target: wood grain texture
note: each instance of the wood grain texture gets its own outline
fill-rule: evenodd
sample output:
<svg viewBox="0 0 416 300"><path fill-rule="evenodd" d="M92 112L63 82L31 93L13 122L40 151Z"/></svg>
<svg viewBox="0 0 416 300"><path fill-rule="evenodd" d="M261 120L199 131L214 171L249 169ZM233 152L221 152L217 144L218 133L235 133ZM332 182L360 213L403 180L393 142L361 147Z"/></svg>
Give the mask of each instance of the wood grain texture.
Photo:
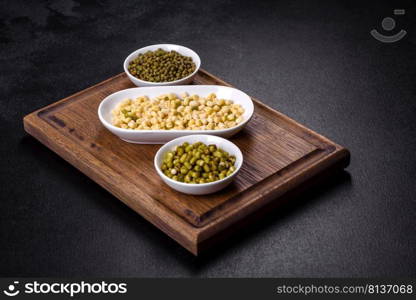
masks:
<svg viewBox="0 0 416 300"><path fill-rule="evenodd" d="M160 145L140 145L126 143L106 130L98 120L97 111L99 103L107 96L114 92L134 86L123 73L94 86L30 114L24 118L25 130L94 180L193 253L198 254L200 244L205 240L215 240L215 235L272 201L279 202L279 197L294 189L315 175L332 166L346 167L349 161L349 151L308 129L282 114L253 99L255 106L254 116L245 129L231 139L235 143L240 147L244 156L244 164L234 183L224 190L211 195L201 196L184 195L171 189L162 182L153 167L153 158ZM211 84L230 85L201 69L192 84Z"/></svg>

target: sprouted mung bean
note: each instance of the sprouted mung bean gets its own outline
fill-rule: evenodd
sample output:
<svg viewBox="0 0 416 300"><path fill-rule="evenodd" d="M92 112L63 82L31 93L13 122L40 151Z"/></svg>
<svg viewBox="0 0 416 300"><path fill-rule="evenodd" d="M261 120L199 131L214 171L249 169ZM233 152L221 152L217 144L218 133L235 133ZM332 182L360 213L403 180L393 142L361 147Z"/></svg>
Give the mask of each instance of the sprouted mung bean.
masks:
<svg viewBox="0 0 416 300"><path fill-rule="evenodd" d="M139 130L214 130L232 128L243 121L244 108L240 105L235 103L231 100L217 98L216 94L212 93L206 97L201 97L197 95L189 95L186 93L179 97L175 94L169 94L161 95L151 100L146 96L140 96L134 100L130 99L123 100L112 112L112 122L114 126L126 129Z"/></svg>
<svg viewBox="0 0 416 300"><path fill-rule="evenodd" d="M172 179L179 182L199 184L212 182L223 179L232 174L236 169L235 165L236 161L236 157L213 144L209 145L199 142L192 144L186 142L170 151L165 153L161 167L162 172L167 176Z"/></svg>
<svg viewBox="0 0 416 300"><path fill-rule="evenodd" d="M168 82L178 80L188 76L194 72L196 68L196 66L191 57L184 56L175 51L166 51L160 48L155 51L148 51L142 54L140 54L133 60L129 63L128 70L132 75L141 80L152 82Z"/></svg>

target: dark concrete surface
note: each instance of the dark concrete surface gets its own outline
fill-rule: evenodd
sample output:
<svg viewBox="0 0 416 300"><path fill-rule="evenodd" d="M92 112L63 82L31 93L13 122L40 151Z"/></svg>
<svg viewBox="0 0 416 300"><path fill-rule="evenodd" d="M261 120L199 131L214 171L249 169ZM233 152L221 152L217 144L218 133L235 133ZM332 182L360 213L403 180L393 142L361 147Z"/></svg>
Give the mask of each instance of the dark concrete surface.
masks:
<svg viewBox="0 0 416 300"><path fill-rule="evenodd" d="M0 85L1 91L0 122L0 196L0 276L63 276L214 277L311 276L315 277L388 276L416 276L416 270L416 53L415 48L416 34L414 1L194 1L151 1L2 1L0 11ZM300 197L297 202L279 210L206 256L195 258L92 181L24 132L21 121L24 115L121 72L123 59L132 51L142 46L164 42L187 45L200 54L204 68L284 113L350 149L353 158L348 169ZM381 19L392 16L398 24L394 32L403 27L408 33L404 39L394 44L384 44L372 38L368 32L375 27L382 32ZM406 16L393 16L393 8L406 8Z"/></svg>

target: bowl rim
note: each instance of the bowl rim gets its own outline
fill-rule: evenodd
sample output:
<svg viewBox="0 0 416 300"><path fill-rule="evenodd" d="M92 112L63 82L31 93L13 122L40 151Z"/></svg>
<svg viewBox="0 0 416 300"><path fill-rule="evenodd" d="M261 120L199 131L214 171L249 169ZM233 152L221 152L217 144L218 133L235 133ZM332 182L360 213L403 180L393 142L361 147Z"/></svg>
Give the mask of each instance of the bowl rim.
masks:
<svg viewBox="0 0 416 300"><path fill-rule="evenodd" d="M165 144L160 148L159 148L154 157L154 165L157 172L159 176L171 183L176 184L183 187L204 187L216 185L220 183L230 179L237 175L243 165L244 159L243 155L239 147L232 142L224 138L218 136L212 135L208 135L197 134L193 135L190 135L179 137L170 141ZM185 142L187 138L195 137L198 136L202 138L211 137L220 140L229 144L236 149L236 153L230 154L233 155L240 155L241 159L240 165L236 166L236 170L230 175L222 179L215 181L207 183L186 183L174 180L165 175L161 170L159 165L157 163L157 158L162 155L163 149L165 149L175 142L182 140Z"/></svg>
<svg viewBox="0 0 416 300"><path fill-rule="evenodd" d="M103 117L102 112L102 108L105 102L110 101L110 97L113 97L124 92L128 90L136 89L151 88L160 88L160 86L155 86L151 87L149 86L147 87L138 87L130 88L118 91L109 95L102 100L99 105L98 110L98 115L101 122L108 128L117 132L124 133L175 133L192 132L192 135L203 134L210 135L214 135L217 133L222 133L230 131L243 126L250 121L254 113L254 104L250 96L249 96L244 92L238 89L232 87L224 86L219 86L222 88L238 90L242 93L247 96L250 101L249 104L252 108L249 116L244 120L240 123L230 128L220 129L198 130L176 129L164 130L158 129L154 130L150 129L136 130L122 128L114 126L111 122L109 122ZM162 86L165 88L172 88L189 87L189 85L178 85L174 86ZM216 85L197 85L200 86L218 86Z"/></svg>
<svg viewBox="0 0 416 300"><path fill-rule="evenodd" d="M138 49L130 53L125 59L123 63L123 67L124 71L128 76L129 78L141 83L148 85L175 85L175 83L179 83L188 79L192 77L199 71L201 64L201 60L199 55L193 50L185 46L180 45L176 44L152 44L154 45L149 45ZM195 62L193 58L192 59L196 65L194 72L187 76L177 80L173 81L156 82L146 81L140 79L132 75L128 70L127 66L132 56L136 55L144 51L143 49L150 47L162 47L165 46L173 46L181 48L184 48L188 50L199 59ZM180 54L185 55L183 54L178 51Z"/></svg>

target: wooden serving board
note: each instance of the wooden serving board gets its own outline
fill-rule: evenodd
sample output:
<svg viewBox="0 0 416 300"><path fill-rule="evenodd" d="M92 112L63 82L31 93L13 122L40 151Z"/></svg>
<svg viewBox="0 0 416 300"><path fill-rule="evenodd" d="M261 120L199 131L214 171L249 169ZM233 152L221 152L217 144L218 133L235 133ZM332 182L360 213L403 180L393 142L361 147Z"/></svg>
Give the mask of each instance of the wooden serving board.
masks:
<svg viewBox="0 0 416 300"><path fill-rule="evenodd" d="M349 151L254 99L255 111L253 117L244 130L230 139L239 146L244 156L244 163L235 181L224 190L211 195L201 196L194 196L182 194L173 190L162 182L153 167L153 158L160 145L146 145L130 144L121 140L103 127L97 116L98 105L105 97L119 90L134 87L125 74L123 73L27 115L24 119L24 126L26 131L95 181L194 254L198 255L205 245L210 244L228 228L235 228L238 223L261 208L272 202L278 204L283 196L317 174L331 168L343 168L349 164ZM230 85L205 71L200 69L192 84L207 84Z"/></svg>

